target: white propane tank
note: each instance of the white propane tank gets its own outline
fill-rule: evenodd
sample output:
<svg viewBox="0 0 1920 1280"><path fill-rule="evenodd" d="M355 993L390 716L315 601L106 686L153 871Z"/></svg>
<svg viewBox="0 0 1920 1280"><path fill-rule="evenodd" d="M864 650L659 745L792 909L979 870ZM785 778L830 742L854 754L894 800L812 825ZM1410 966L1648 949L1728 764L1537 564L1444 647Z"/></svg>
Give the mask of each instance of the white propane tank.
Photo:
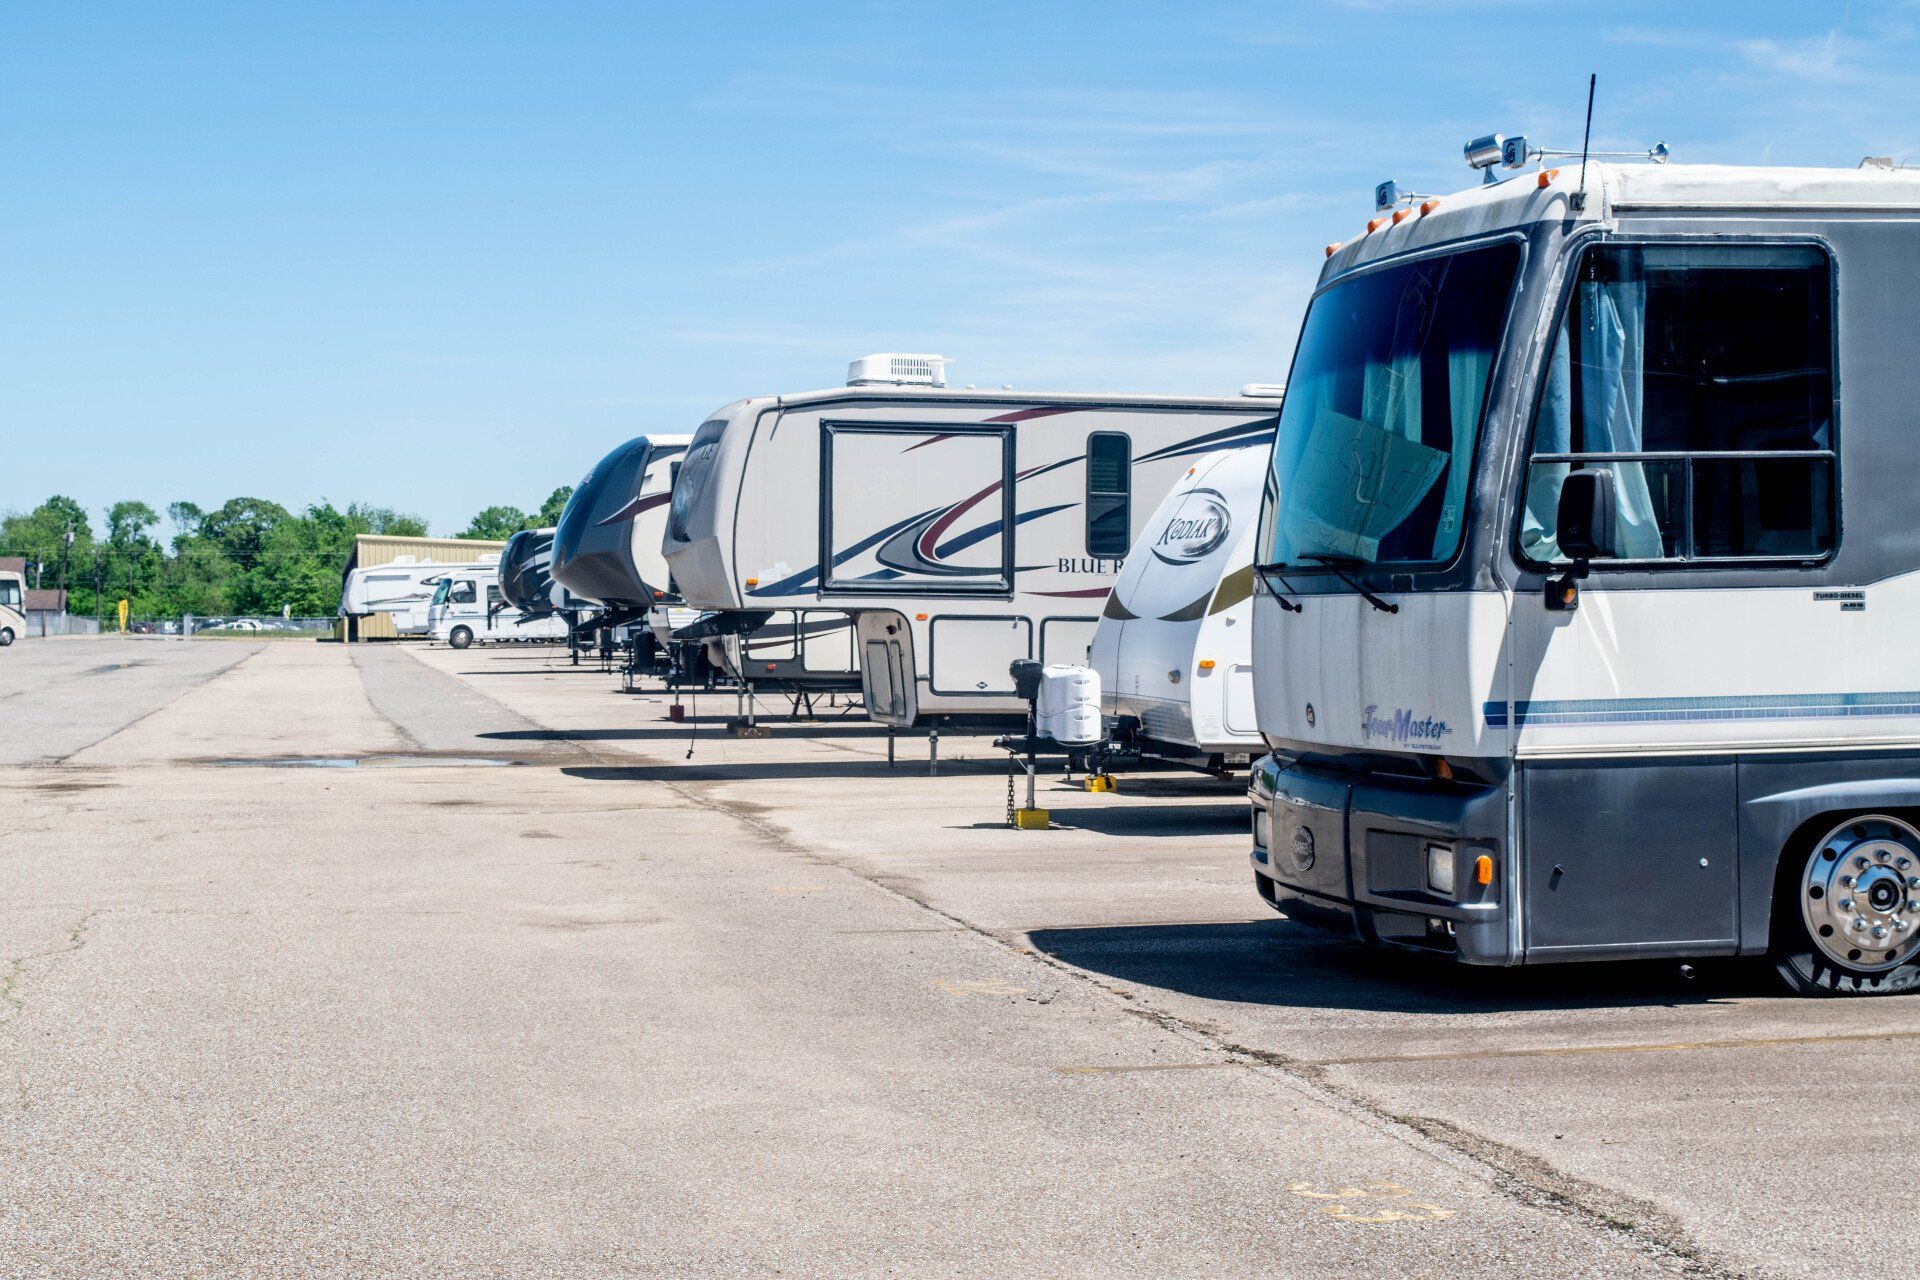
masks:
<svg viewBox="0 0 1920 1280"><path fill-rule="evenodd" d="M1053 663L1043 668L1037 702L1037 728L1039 734L1063 745L1090 745L1104 738L1102 726L1100 678L1096 671L1087 667Z"/></svg>

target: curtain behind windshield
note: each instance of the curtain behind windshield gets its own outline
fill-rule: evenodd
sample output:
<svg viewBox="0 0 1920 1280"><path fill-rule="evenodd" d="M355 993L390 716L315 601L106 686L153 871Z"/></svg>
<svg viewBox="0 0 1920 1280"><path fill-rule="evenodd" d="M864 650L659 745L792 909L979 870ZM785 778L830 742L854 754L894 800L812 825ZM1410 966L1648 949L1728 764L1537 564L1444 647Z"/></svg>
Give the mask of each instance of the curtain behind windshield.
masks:
<svg viewBox="0 0 1920 1280"><path fill-rule="evenodd" d="M1314 301L1304 326L1277 437L1274 459L1275 518L1268 525L1270 559L1277 563L1312 563L1315 556L1369 562L1420 563L1446 560L1459 545L1475 443L1520 250L1504 244L1377 270L1336 285Z"/></svg>

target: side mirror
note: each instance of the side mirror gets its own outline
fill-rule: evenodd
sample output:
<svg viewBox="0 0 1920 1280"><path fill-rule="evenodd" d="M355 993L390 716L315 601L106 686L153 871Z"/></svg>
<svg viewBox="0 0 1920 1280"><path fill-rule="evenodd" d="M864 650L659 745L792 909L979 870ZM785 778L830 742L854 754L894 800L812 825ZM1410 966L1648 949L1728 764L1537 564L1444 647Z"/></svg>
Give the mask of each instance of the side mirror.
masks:
<svg viewBox="0 0 1920 1280"><path fill-rule="evenodd" d="M1610 555L1614 546L1616 509L1613 473L1603 470L1575 470L1565 476L1556 513L1556 539L1561 553L1573 562L1564 573L1548 580L1546 591L1546 607L1551 611L1573 611L1579 607L1578 580L1587 577L1589 560Z"/></svg>
<svg viewBox="0 0 1920 1280"><path fill-rule="evenodd" d="M1575 470L1566 476L1559 498L1556 520L1556 537L1561 553L1578 565L1586 561L1611 555L1614 543L1616 505L1613 473L1601 470Z"/></svg>

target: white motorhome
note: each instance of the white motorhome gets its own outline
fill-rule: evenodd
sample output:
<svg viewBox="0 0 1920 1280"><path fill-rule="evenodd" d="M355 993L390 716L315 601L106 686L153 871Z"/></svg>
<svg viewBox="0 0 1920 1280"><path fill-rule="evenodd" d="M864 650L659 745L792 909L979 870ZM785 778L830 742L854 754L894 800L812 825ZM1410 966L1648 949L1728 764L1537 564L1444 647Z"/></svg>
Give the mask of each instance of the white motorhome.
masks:
<svg viewBox="0 0 1920 1280"><path fill-rule="evenodd" d="M1515 174L1454 195L1394 205L1351 242L1331 248L1297 346L1262 511L1254 670L1260 727L1278 753L1254 772L1255 882L1266 901L1370 939L1486 965L1651 956L1766 955L1791 989L1811 993L1887 992L1920 987L1920 664L1909 638L1920 609L1920 551L1911 478L1920 322L1920 172L1872 160L1857 170L1567 162L1543 170L1524 138L1470 144L1469 163Z"/></svg>
<svg viewBox="0 0 1920 1280"><path fill-rule="evenodd" d="M671 505L665 548L674 579L691 605L714 610L831 609L855 616L867 714L890 726L988 717L1000 725L1025 718L1008 669L1016 658L1084 664L1101 605L1148 509L1200 454L1272 432L1276 406L1271 399L1046 394L947 388L941 358L885 355L854 361L847 386L827 391L739 400L717 411L694 435Z"/></svg>
<svg viewBox="0 0 1920 1280"><path fill-rule="evenodd" d="M565 640L569 632L565 619L557 614L534 615L508 605L501 596L497 570L491 567L442 572L429 609L429 633L433 639L461 650L478 641L500 642Z"/></svg>
<svg viewBox="0 0 1920 1280"><path fill-rule="evenodd" d="M0 570L0 647L8 646L26 633L25 600L26 582L24 574L14 570Z"/></svg>
<svg viewBox="0 0 1920 1280"><path fill-rule="evenodd" d="M1254 701L1252 601L1254 533L1270 458L1265 438L1238 448L1199 458L1162 501L1134 545L1108 597L1091 648L1089 663L1099 675L1104 712L1119 721L1111 739L1116 748L1195 762L1216 770L1245 765L1266 749L1258 731Z"/></svg>
<svg viewBox="0 0 1920 1280"><path fill-rule="evenodd" d="M338 615L361 617L376 613L390 613L395 631L403 635L424 635L430 630L428 611L440 578L449 572L494 571L498 564L494 559L450 564L419 560L411 556L402 556L388 564L355 567L346 573Z"/></svg>

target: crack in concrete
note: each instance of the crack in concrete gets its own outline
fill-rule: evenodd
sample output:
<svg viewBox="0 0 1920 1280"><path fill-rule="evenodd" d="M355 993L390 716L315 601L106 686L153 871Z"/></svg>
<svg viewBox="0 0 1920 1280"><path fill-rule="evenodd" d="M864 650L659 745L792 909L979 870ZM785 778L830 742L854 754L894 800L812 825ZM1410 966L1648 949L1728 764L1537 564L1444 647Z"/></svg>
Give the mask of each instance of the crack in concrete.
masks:
<svg viewBox="0 0 1920 1280"><path fill-rule="evenodd" d="M778 848L816 864L831 866L1022 959L1049 967L1108 999L1127 1002L1123 1009L1200 1048L1224 1054L1234 1063L1485 1182L1499 1194L1535 1210L1552 1213L1630 1245L1653 1258L1673 1264L1680 1274L1705 1280L1763 1280L1764 1275L1699 1244L1675 1217L1652 1203L1572 1175L1529 1153L1436 1118L1400 1115L1356 1087L1330 1079L1325 1068L1270 1051L1237 1044L1219 1030L1161 1009L1138 1005L1136 994L1115 989L1093 974L934 905L916 889L903 888L900 877L868 872L846 860L800 846L789 830L706 790L711 784L660 782L668 791L748 827Z"/></svg>
<svg viewBox="0 0 1920 1280"><path fill-rule="evenodd" d="M0 1027L18 1019L26 1011L22 989L29 967L37 961L53 959L79 951L86 944L89 927L104 911L98 909L86 912L68 931L65 942L58 946L8 960L0 974Z"/></svg>

